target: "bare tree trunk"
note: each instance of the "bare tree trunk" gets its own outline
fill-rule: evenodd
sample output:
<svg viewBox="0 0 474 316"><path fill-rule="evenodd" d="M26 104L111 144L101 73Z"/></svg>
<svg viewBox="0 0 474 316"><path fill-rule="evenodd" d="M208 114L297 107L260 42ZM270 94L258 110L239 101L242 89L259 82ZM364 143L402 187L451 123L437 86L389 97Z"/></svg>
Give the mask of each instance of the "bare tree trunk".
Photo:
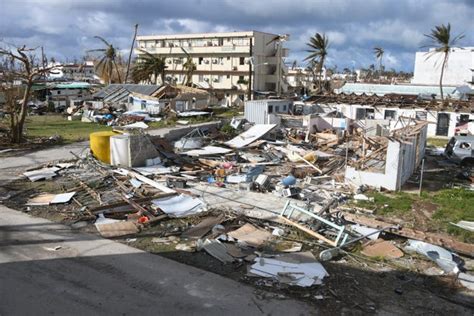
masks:
<svg viewBox="0 0 474 316"><path fill-rule="evenodd" d="M113 60L113 62L118 78L119 83L122 83L121 75L120 74L117 64L115 60Z"/></svg>
<svg viewBox="0 0 474 316"><path fill-rule="evenodd" d="M442 66L441 70L440 79L439 83L440 89L441 100L444 101L443 88L442 84L444 73L445 68L448 57L448 53L445 53L445 55Z"/></svg>

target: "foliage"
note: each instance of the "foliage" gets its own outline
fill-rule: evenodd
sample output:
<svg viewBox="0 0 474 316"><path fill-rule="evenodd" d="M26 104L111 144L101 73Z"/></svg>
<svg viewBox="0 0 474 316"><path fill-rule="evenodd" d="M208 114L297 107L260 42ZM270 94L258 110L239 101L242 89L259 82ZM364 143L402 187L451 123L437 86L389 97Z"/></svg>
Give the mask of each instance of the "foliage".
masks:
<svg viewBox="0 0 474 316"><path fill-rule="evenodd" d="M111 44L103 38L99 36L94 37L98 39L104 43L106 47L104 48L88 50L88 52L99 52L103 53L101 58L97 64L96 63L96 68L100 75L103 80L109 84L112 83L113 73L115 69L119 84L122 83L120 71L117 65L117 60L119 60L118 50Z"/></svg>
<svg viewBox="0 0 474 316"><path fill-rule="evenodd" d="M451 27L449 23L446 25L443 24L432 29L430 34L424 34L430 40L431 44L435 46L434 50L428 53L427 59L428 59L435 55L439 54L443 54L443 60L441 68L440 80L439 82L441 99L444 100L442 84L445 69L446 69L450 51L464 36L463 33L453 37L451 35Z"/></svg>
<svg viewBox="0 0 474 316"><path fill-rule="evenodd" d="M154 84L157 84L159 76L163 84L165 81L165 72L167 67L165 63L165 57L156 56L144 50L140 50L144 55L137 58L136 62L133 68L132 73L133 80L137 83L141 81L151 81L151 78L154 78Z"/></svg>
<svg viewBox="0 0 474 316"><path fill-rule="evenodd" d="M367 201L359 201L357 204L363 207L371 208L372 209L376 209L377 214L404 213L410 210L412 206L414 200L414 196L408 193L398 192L390 195L377 192L370 192L366 195L375 199L373 202Z"/></svg>
<svg viewBox="0 0 474 316"><path fill-rule="evenodd" d="M322 75L322 71L326 59L328 54L329 45L329 41L328 37L324 34L316 33L315 36L311 37L307 45L310 48L306 51L310 54L304 60L309 60L311 65L312 69L316 69L319 74L319 89L321 92L322 86L321 87Z"/></svg>

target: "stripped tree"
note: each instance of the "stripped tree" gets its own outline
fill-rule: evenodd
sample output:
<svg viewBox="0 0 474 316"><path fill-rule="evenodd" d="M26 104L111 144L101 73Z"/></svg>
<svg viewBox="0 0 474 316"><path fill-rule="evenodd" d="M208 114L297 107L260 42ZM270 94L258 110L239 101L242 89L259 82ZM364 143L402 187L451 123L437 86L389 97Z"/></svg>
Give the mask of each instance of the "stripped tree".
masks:
<svg viewBox="0 0 474 316"><path fill-rule="evenodd" d="M35 55L36 48L28 48L24 46L11 49L0 48L0 56L4 56L8 62L4 64L0 81L0 91L2 91L5 97L5 105L6 113L9 117L9 138L12 143L19 143L23 141L23 132L28 109L28 103L31 97L33 84L55 67L41 67Z"/></svg>

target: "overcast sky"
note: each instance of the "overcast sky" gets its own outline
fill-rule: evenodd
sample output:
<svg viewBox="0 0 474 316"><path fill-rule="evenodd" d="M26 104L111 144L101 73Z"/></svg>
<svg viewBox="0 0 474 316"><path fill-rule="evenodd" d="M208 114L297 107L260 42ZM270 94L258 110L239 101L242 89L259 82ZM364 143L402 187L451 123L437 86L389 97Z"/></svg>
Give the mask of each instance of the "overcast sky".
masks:
<svg viewBox="0 0 474 316"><path fill-rule="evenodd" d="M102 45L93 36L101 35L125 52L130 47L134 24L139 23L139 35L200 32L256 30L279 34L290 34L290 41L285 44L290 50L289 63L295 60L303 66L307 40L317 32L325 32L331 41L327 65L354 68L365 67L376 62L372 50L375 45L385 48L385 68L413 71L414 53L427 43L425 36L434 25L451 23L454 34L463 33L467 36L460 42L464 46L474 46L474 0L186 0L0 0L0 40L18 45L43 46L48 57L71 60L84 55L87 49L98 48Z"/></svg>

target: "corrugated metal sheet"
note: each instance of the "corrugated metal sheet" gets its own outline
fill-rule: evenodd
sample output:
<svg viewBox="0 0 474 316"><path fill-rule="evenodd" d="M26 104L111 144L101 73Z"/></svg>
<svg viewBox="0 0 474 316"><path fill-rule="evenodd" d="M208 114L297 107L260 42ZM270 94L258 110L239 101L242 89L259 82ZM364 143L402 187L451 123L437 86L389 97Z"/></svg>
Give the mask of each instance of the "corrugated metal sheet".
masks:
<svg viewBox="0 0 474 316"><path fill-rule="evenodd" d="M111 84L106 87L93 95L94 98L98 98L102 99L106 97L119 90L124 89L128 91L129 92L138 93L146 95L151 95L156 91L162 86L156 85L151 85L131 84Z"/></svg>

